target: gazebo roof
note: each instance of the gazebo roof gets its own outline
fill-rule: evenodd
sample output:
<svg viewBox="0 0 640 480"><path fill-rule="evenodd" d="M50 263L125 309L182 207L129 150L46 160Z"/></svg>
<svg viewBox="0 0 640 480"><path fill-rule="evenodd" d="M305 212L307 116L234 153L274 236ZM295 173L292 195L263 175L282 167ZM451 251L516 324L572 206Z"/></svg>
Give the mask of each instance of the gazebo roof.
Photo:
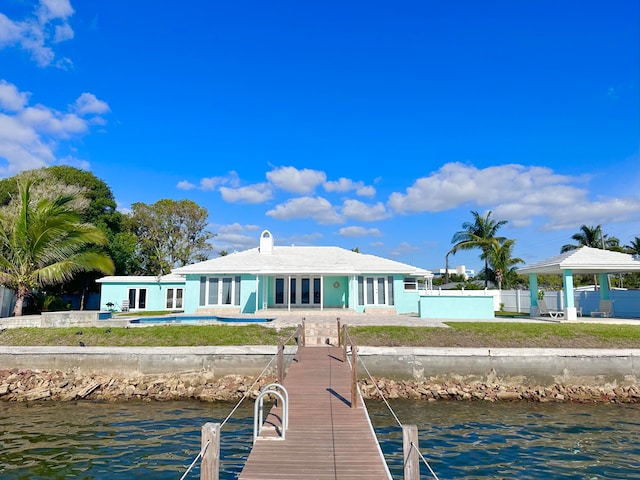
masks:
<svg viewBox="0 0 640 480"><path fill-rule="evenodd" d="M624 272L640 272L640 259L628 254L606 250L588 247L585 246L578 249L572 250L551 258L517 269L518 273L523 274L561 274L566 270L571 270L573 274L613 273Z"/></svg>

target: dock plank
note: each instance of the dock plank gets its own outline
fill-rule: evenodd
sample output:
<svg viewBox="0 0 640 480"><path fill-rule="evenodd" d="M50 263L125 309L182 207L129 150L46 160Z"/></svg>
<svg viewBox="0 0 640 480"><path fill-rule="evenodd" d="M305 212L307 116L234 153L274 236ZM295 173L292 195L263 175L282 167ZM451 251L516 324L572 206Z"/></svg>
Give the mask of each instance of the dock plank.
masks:
<svg viewBox="0 0 640 480"><path fill-rule="evenodd" d="M351 371L349 365L341 360L342 352L339 348L328 346L302 347L298 354L301 361L294 360L290 366L283 383L289 394L289 424L284 441L271 439L275 433L273 429L263 431L254 445L243 470L239 476L239 480L315 479L319 480L330 479L350 480L354 479L387 480L391 477L368 419L366 410L361 403L355 408L351 408ZM264 421L266 425L272 424L280 428L281 407L274 407Z"/></svg>

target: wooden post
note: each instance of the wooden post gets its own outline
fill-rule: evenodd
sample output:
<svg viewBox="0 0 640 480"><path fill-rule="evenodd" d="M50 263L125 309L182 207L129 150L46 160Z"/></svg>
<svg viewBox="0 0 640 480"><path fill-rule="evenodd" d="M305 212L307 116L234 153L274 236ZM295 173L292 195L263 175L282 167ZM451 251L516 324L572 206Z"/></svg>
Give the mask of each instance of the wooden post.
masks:
<svg viewBox="0 0 640 480"><path fill-rule="evenodd" d="M337 317L337 331L338 343L338 347L341 347L341 326L340 319L341 318Z"/></svg>
<svg viewBox="0 0 640 480"><path fill-rule="evenodd" d="M404 480L420 480L420 467L418 451L418 431L416 425L402 425L403 438Z"/></svg>
<svg viewBox="0 0 640 480"><path fill-rule="evenodd" d="M277 365L278 377L278 381L281 385L283 383L284 375L284 344L282 340L279 340L278 345L278 354Z"/></svg>
<svg viewBox="0 0 640 480"><path fill-rule="evenodd" d="M357 360L358 362L357 353L357 346L352 343L351 345L352 353L352 370L351 393L351 408L357 408L358 404L358 400L357 399L358 395L357 372Z"/></svg>
<svg viewBox="0 0 640 480"><path fill-rule="evenodd" d="M347 325L343 325L341 334L343 339L342 342L343 353L343 357L342 359L345 364L347 361Z"/></svg>
<svg viewBox="0 0 640 480"><path fill-rule="evenodd" d="M201 451L209 441L209 444L201 460L200 480L219 480L220 452L220 432L221 424L208 422L202 426L201 441Z"/></svg>
<svg viewBox="0 0 640 480"><path fill-rule="evenodd" d="M302 360L301 355L301 348L303 344L302 334L303 326L299 324L297 327L296 335L297 339L297 350L296 354L297 354L298 361L300 364Z"/></svg>
<svg viewBox="0 0 640 480"><path fill-rule="evenodd" d="M303 317L302 322L302 346L305 347L306 345L306 332L305 317Z"/></svg>

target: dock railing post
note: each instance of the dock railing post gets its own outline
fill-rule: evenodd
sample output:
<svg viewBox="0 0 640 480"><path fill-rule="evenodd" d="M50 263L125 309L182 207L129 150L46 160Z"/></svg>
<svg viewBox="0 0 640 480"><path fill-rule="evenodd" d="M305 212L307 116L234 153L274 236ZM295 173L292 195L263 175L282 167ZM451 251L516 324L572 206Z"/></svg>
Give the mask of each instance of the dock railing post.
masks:
<svg viewBox="0 0 640 480"><path fill-rule="evenodd" d="M282 340L279 340L278 345L278 356L277 363L278 379L278 383L283 384L284 374L284 344Z"/></svg>
<svg viewBox="0 0 640 480"><path fill-rule="evenodd" d="M220 432L221 424L217 423L207 422L202 426L201 441L201 451L209 443L201 459L200 480L219 480L220 452Z"/></svg>
<svg viewBox="0 0 640 480"><path fill-rule="evenodd" d="M346 324L342 326L342 332L341 332L343 340L342 339L343 357L342 359L345 364L347 361L347 326Z"/></svg>
<svg viewBox="0 0 640 480"><path fill-rule="evenodd" d="M357 399L358 395L357 372L357 360L358 362L357 346L351 342L352 359L352 363L351 367L352 371L351 392L351 408L357 408L358 404L358 400Z"/></svg>
<svg viewBox="0 0 640 480"><path fill-rule="evenodd" d="M341 347L342 343L341 342L341 328L340 317L337 317L337 331L338 343L338 347Z"/></svg>
<svg viewBox="0 0 640 480"><path fill-rule="evenodd" d="M303 317L302 322L302 346L305 347L306 345L306 330L305 321L305 317Z"/></svg>
<svg viewBox="0 0 640 480"><path fill-rule="evenodd" d="M403 438L404 480L420 480L420 467L418 449L418 431L416 425L403 425L402 428Z"/></svg>
<svg viewBox="0 0 640 480"><path fill-rule="evenodd" d="M302 355L301 348L303 345L303 337L302 339L304 327L300 323L297 327L296 332L297 352L296 352L299 364L302 360Z"/></svg>

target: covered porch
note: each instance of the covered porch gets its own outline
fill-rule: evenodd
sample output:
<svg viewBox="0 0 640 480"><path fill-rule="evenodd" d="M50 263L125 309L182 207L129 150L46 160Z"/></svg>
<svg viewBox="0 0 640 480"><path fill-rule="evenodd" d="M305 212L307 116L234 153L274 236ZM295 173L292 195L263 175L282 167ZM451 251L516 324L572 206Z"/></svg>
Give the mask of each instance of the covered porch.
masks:
<svg viewBox="0 0 640 480"><path fill-rule="evenodd" d="M519 274L529 274L529 286L531 307L536 309L535 314L539 314L541 310L538 295L538 274L558 274L562 276L563 282L563 303L564 307L563 316L565 320L578 320L578 311L574 298L574 283L573 279L575 274L582 274L597 275L599 280L599 295L600 303L604 305L612 305L612 309L615 313L615 306L612 301L608 278L609 274L619 273L640 272L640 260L629 254L587 247L582 247L539 262L517 270Z"/></svg>

